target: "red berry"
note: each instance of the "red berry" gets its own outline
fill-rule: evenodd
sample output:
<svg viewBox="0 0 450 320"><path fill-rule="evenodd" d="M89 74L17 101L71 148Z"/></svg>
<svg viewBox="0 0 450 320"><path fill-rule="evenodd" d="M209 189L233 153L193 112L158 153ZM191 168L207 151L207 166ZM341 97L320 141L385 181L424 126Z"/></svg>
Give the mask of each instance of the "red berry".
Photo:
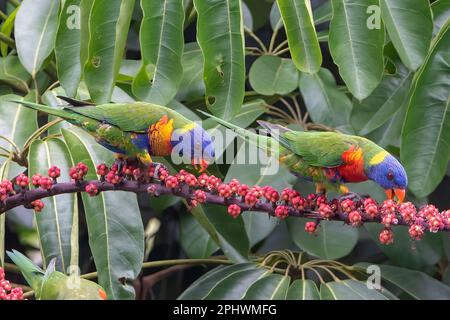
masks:
<svg viewBox="0 0 450 320"><path fill-rule="evenodd" d="M382 218L381 223L385 225L387 227L398 224L398 220L395 214L396 213L384 213L386 214L382 214Z"/></svg>
<svg viewBox="0 0 450 320"><path fill-rule="evenodd" d="M188 173L187 171L182 169L182 170L179 171L176 175L177 178L180 183L186 182L185 181L186 176Z"/></svg>
<svg viewBox="0 0 450 320"><path fill-rule="evenodd" d="M385 200L382 205L380 210L382 215L385 214L395 214L397 207L396 203L392 200L388 199L390 200Z"/></svg>
<svg viewBox="0 0 450 320"><path fill-rule="evenodd" d="M85 187L85 191L92 197L97 195L98 193L98 189L97 185L91 183L89 184Z"/></svg>
<svg viewBox="0 0 450 320"><path fill-rule="evenodd" d="M125 165L124 167L123 165L122 172L125 176L130 177L133 175L133 171L135 170L135 167L131 165Z"/></svg>
<svg viewBox="0 0 450 320"><path fill-rule="evenodd" d="M333 217L335 213L334 213L332 209L328 204L322 203L319 207L319 213L324 219L328 220Z"/></svg>
<svg viewBox="0 0 450 320"><path fill-rule="evenodd" d="M350 199L344 199L340 204L343 211L348 213L352 212L355 208L355 203Z"/></svg>
<svg viewBox="0 0 450 320"><path fill-rule="evenodd" d="M47 190L51 189L51 188L53 185L53 180L51 178L47 177L41 177L39 181L39 184L40 188Z"/></svg>
<svg viewBox="0 0 450 320"><path fill-rule="evenodd" d="M42 211L45 206L43 202L40 200L36 200L32 202L31 201L31 206L32 206L35 212L37 212L37 213Z"/></svg>
<svg viewBox="0 0 450 320"><path fill-rule="evenodd" d="M179 183L178 184L178 179L174 176L167 176L165 179L165 186L168 188L173 189L178 187Z"/></svg>
<svg viewBox="0 0 450 320"><path fill-rule="evenodd" d="M233 204L229 205L227 210L229 215L233 217L233 218L237 218L241 213L241 208L236 204Z"/></svg>
<svg viewBox="0 0 450 320"><path fill-rule="evenodd" d="M238 187L237 195L238 194L240 196L246 196L246 195L249 191L249 187L247 185L243 184Z"/></svg>
<svg viewBox="0 0 450 320"><path fill-rule="evenodd" d="M280 219L284 219L288 217L289 215L289 209L288 207L283 205L280 205L276 207L275 212L275 216L279 218Z"/></svg>
<svg viewBox="0 0 450 320"><path fill-rule="evenodd" d="M424 227L418 224L412 224L409 228L409 233L410 237L414 240L420 240L422 239L424 234Z"/></svg>
<svg viewBox="0 0 450 320"><path fill-rule="evenodd" d="M115 185L120 184L122 180L121 176L116 173L116 171L112 170L111 170L106 176L105 178L107 182Z"/></svg>
<svg viewBox="0 0 450 320"><path fill-rule="evenodd" d="M163 168L159 168L158 172L158 176L159 180L163 181L169 176L169 172L165 169Z"/></svg>
<svg viewBox="0 0 450 320"><path fill-rule="evenodd" d="M4 190L7 194L13 194L14 192L14 188L12 182L6 179L0 183L0 188Z"/></svg>
<svg viewBox="0 0 450 320"><path fill-rule="evenodd" d="M3 268L1 266L0 268L0 281L5 279L5 272Z"/></svg>
<svg viewBox="0 0 450 320"><path fill-rule="evenodd" d="M271 202L276 202L280 199L280 195L279 195L278 191L273 188L269 186L268 186L264 188L264 195L267 200Z"/></svg>
<svg viewBox="0 0 450 320"><path fill-rule="evenodd" d="M258 202L258 198L259 194L258 192L254 192L250 191L245 195L244 200L246 204L252 207L253 206Z"/></svg>
<svg viewBox="0 0 450 320"><path fill-rule="evenodd" d="M60 169L56 166L52 166L52 167L48 169L48 176L52 178L52 179L56 179L56 178L60 177Z"/></svg>
<svg viewBox="0 0 450 320"><path fill-rule="evenodd" d="M213 175L212 175L208 177L207 182L207 186L211 189L216 189L221 183L221 179L218 178Z"/></svg>
<svg viewBox="0 0 450 320"><path fill-rule="evenodd" d="M418 215L423 218L428 220L432 217L439 214L439 210L433 205L427 205L420 209L420 210Z"/></svg>
<svg viewBox="0 0 450 320"><path fill-rule="evenodd" d="M232 193L231 188L228 184L220 184L217 189L218 191L219 196L224 197L222 198L227 198L231 197Z"/></svg>
<svg viewBox="0 0 450 320"><path fill-rule="evenodd" d="M316 206L319 206L319 208L321 204L326 204L327 202L327 198L325 194L320 194L322 195L317 196L316 201Z"/></svg>
<svg viewBox="0 0 450 320"><path fill-rule="evenodd" d="M97 166L97 174L100 176L105 176L109 171L108 166L107 168L106 164L102 163Z"/></svg>
<svg viewBox="0 0 450 320"><path fill-rule="evenodd" d="M190 187L194 187L198 185L198 181L196 177L192 174L190 174L188 173L185 177L185 183Z"/></svg>
<svg viewBox="0 0 450 320"><path fill-rule="evenodd" d="M298 192L298 191L288 188L286 188L282 191L280 199L286 202L288 202L292 200L295 197L300 195Z"/></svg>
<svg viewBox="0 0 450 320"><path fill-rule="evenodd" d="M207 197L205 192L201 190L196 190L193 195L195 200L196 200L200 203L205 203Z"/></svg>
<svg viewBox="0 0 450 320"><path fill-rule="evenodd" d="M394 235L393 231L389 228L384 228L379 235L379 240L381 244L386 244L384 245L392 244L394 240Z"/></svg>
<svg viewBox="0 0 450 320"><path fill-rule="evenodd" d="M227 184L230 186L230 187L233 193L237 193L240 186L240 183L238 179L234 178Z"/></svg>
<svg viewBox="0 0 450 320"><path fill-rule="evenodd" d="M407 202L403 203L398 206L398 210L403 219L404 222L409 223L415 221L417 213L417 211L415 205L410 202Z"/></svg>
<svg viewBox="0 0 450 320"><path fill-rule="evenodd" d="M82 162L79 162L76 167L83 175L84 177L87 174L88 170L88 166Z"/></svg>
<svg viewBox="0 0 450 320"><path fill-rule="evenodd" d="M16 177L16 183L19 187L24 188L28 186L29 184L29 177L26 175L22 173Z"/></svg>
<svg viewBox="0 0 450 320"><path fill-rule="evenodd" d="M435 233L445 228L444 220L440 213L438 212L436 215L432 216L430 216L427 222L428 222L429 231Z"/></svg>
<svg viewBox="0 0 450 320"><path fill-rule="evenodd" d="M316 222L309 221L311 222L306 222L305 227L305 231L308 233L313 234L315 233L317 229L317 225Z"/></svg>
<svg viewBox="0 0 450 320"><path fill-rule="evenodd" d="M443 211L441 214L443 218L445 226L448 228L450 227L450 210L445 210L447 211Z"/></svg>
<svg viewBox="0 0 450 320"><path fill-rule="evenodd" d="M255 185L250 189L250 193L251 192L259 199L264 196L264 189L257 185Z"/></svg>
<svg viewBox="0 0 450 320"><path fill-rule="evenodd" d="M364 203L364 209L366 213L371 219L375 219L378 215L378 206L373 202L366 202L368 203Z"/></svg>
<svg viewBox="0 0 450 320"><path fill-rule="evenodd" d="M349 213L348 216L349 223L354 227L360 226L362 222L362 218L361 214L357 211L353 211Z"/></svg>
<svg viewBox="0 0 450 320"><path fill-rule="evenodd" d="M208 178L208 175L206 173L202 173L198 178L198 182L200 186L205 187L207 186L209 176Z"/></svg>
<svg viewBox="0 0 450 320"><path fill-rule="evenodd" d="M306 199L300 196L295 196L297 197L292 198L291 203L294 208L298 210L304 210L306 206Z"/></svg>

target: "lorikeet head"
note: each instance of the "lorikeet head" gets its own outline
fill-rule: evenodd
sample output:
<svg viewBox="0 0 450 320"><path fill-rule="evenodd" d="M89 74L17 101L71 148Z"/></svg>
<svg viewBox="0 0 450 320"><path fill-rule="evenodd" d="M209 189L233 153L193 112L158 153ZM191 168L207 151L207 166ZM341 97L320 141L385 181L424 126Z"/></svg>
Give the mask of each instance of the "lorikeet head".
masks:
<svg viewBox="0 0 450 320"><path fill-rule="evenodd" d="M181 157L188 156L191 162L197 170L197 166L199 166L198 170L201 172L205 171L209 164L213 162L215 158L215 154L214 145L211 137L206 130L205 130L199 125L194 123L186 126L179 132L174 132L175 136L172 136L172 146Z"/></svg>
<svg viewBox="0 0 450 320"><path fill-rule="evenodd" d="M408 182L405 170L399 161L394 157L386 152L385 154L379 155L375 155L370 161L366 171L368 178L374 181L385 189L386 194L389 199L393 199L395 195L400 203L402 202L405 196L405 192Z"/></svg>

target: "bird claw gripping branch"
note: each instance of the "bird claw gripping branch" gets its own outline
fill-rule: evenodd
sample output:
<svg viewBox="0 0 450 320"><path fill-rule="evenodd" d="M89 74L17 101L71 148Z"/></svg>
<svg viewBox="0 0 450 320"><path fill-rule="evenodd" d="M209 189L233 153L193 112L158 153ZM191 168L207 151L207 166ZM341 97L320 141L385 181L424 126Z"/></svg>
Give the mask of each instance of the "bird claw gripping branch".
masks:
<svg viewBox="0 0 450 320"><path fill-rule="evenodd" d="M45 214L43 198L64 193L85 192L92 196L97 196L100 192L119 190L137 193L147 193L150 197L170 194L187 199L189 209L204 203L209 203L226 206L228 214L233 218L237 218L245 211L253 211L264 212L281 220L290 217L301 217L313 219L305 224L305 232L315 234L321 220L341 221L352 227L359 227L366 222L376 222L384 226L379 236L379 241L384 244L391 244L394 240L393 226L399 225L408 226L411 240L421 240L426 232L450 231L450 210L440 211L433 205L426 205L420 208L409 202L399 204L390 199L379 203L369 197L363 196L348 198L327 199L325 194L311 194L304 196L294 189L285 189L280 192L269 186L250 186L243 184L236 178L226 183L214 176L203 173L198 177L182 169L172 176L164 166L150 165L145 169L129 164L125 165L120 172L116 164L109 167L104 164L98 165L96 172L100 179L88 181L84 179L88 171L88 166L83 163L79 163L68 171L72 182L57 182L61 170L53 165L48 171L48 175L34 174L31 179L24 174L17 176L14 181L4 180L0 183L0 214L12 208L22 205L34 209L36 213Z"/></svg>

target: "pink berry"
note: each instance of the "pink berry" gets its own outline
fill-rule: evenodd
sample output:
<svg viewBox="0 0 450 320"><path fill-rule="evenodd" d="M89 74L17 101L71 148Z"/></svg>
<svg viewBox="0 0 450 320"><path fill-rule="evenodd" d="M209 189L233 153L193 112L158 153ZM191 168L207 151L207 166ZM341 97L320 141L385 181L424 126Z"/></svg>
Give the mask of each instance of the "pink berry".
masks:
<svg viewBox="0 0 450 320"><path fill-rule="evenodd" d="M121 176L116 173L116 171L111 170L106 176L105 178L107 182L115 185L120 184L122 180Z"/></svg>
<svg viewBox="0 0 450 320"><path fill-rule="evenodd" d="M52 179L56 179L56 178L60 177L60 169L56 166L52 166L52 167L48 169L48 176L52 178Z"/></svg>
<svg viewBox="0 0 450 320"><path fill-rule="evenodd" d="M317 229L317 225L316 222L309 221L311 222L306 222L305 227L305 231L308 233L313 234L315 233Z"/></svg>
<svg viewBox="0 0 450 320"><path fill-rule="evenodd" d="M212 175L208 177L207 182L207 186L211 189L216 189L221 183L221 179L218 178L213 175Z"/></svg>
<svg viewBox="0 0 450 320"><path fill-rule="evenodd" d="M47 190L51 189L51 188L53 185L53 180L51 178L47 177L41 177L39 181L39 184L40 188Z"/></svg>
<svg viewBox="0 0 450 320"><path fill-rule="evenodd" d="M276 202L280 199L280 195L279 195L278 191L273 188L269 186L269 187L266 188L264 195L267 200L271 202Z"/></svg>
<svg viewBox="0 0 450 320"><path fill-rule="evenodd" d="M190 174L188 173L185 177L185 183L190 187L196 187L198 184L197 178L192 174Z"/></svg>
<svg viewBox="0 0 450 320"><path fill-rule="evenodd" d="M97 185L91 183L89 184L85 187L85 191L92 197L97 195L98 193L98 189Z"/></svg>
<svg viewBox="0 0 450 320"><path fill-rule="evenodd" d="M40 174L36 174L32 176L32 182L33 186L38 187L40 183L40 180L42 176Z"/></svg>
<svg viewBox="0 0 450 320"><path fill-rule="evenodd" d="M223 183L219 185L217 189L218 191L219 196L224 197L222 198L227 198L231 197L232 193L231 187L227 184L223 184Z"/></svg>
<svg viewBox="0 0 450 320"><path fill-rule="evenodd" d="M245 195L244 199L245 203L250 206L252 207L253 206L258 202L258 193L256 192L249 192Z"/></svg>
<svg viewBox="0 0 450 320"><path fill-rule="evenodd" d="M406 202L404 203L403 203L398 206L398 210L404 222L409 223L415 221L417 213L417 211L415 205L410 202Z"/></svg>
<svg viewBox="0 0 450 320"><path fill-rule="evenodd" d="M241 213L241 208L236 204L233 204L229 205L227 210L229 215L233 217L233 218L237 218Z"/></svg>
<svg viewBox="0 0 450 320"><path fill-rule="evenodd" d="M424 233L424 229L421 225L417 224L412 224L409 228L409 233L410 237L414 240L421 240L423 237Z"/></svg>
<svg viewBox="0 0 450 320"><path fill-rule="evenodd" d="M198 201L200 203L205 203L207 198L206 193L204 191L200 190L196 190L194 193L194 199Z"/></svg>
<svg viewBox="0 0 450 320"><path fill-rule="evenodd" d="M237 193L240 186L240 183L238 179L234 178L227 184L230 186L230 187L233 193Z"/></svg>
<svg viewBox="0 0 450 320"><path fill-rule="evenodd" d="M243 184L238 187L237 195L238 194L240 196L244 196L244 198L249 191L249 187L245 184Z"/></svg>
<svg viewBox="0 0 450 320"><path fill-rule="evenodd" d="M348 219L350 224L354 227L356 227L360 226L362 222L362 218L361 214L357 211L351 211L348 215Z"/></svg>
<svg viewBox="0 0 450 320"><path fill-rule="evenodd" d="M324 219L328 220L333 217L335 213L334 213L332 209L328 204L322 203L319 207L319 213Z"/></svg>
<svg viewBox="0 0 450 320"><path fill-rule="evenodd" d="M165 179L165 186L168 188L173 189L178 187L179 183L178 184L178 179L174 176L167 176Z"/></svg>
<svg viewBox="0 0 450 320"><path fill-rule="evenodd" d="M340 204L343 211L348 213L352 212L355 208L355 203L350 199L344 199Z"/></svg>
<svg viewBox="0 0 450 320"><path fill-rule="evenodd" d="M31 203L32 208L33 206L34 211L38 213L42 211L45 206L43 202L40 200L36 200L32 202Z"/></svg>
<svg viewBox="0 0 450 320"><path fill-rule="evenodd" d="M276 207L275 212L275 216L279 218L280 219L284 219L288 217L289 215L289 209L288 207L283 205L280 205Z"/></svg>
<svg viewBox="0 0 450 320"><path fill-rule="evenodd" d="M300 196L296 196L292 198L291 203L294 208L298 210L304 210L306 206L306 199Z"/></svg>
<svg viewBox="0 0 450 320"><path fill-rule="evenodd" d="M208 175L206 173L202 173L198 178L198 182L200 186L205 187L207 186L209 176L208 178Z"/></svg>
<svg viewBox="0 0 450 320"><path fill-rule="evenodd" d="M20 187L22 188L26 188L29 184L29 182L30 180L28 176L22 173L21 174L17 176L16 180L16 184Z"/></svg>
<svg viewBox="0 0 450 320"><path fill-rule="evenodd" d="M394 235L393 231L389 228L384 228L381 232L379 236L379 240L381 244L386 244L384 245L392 244L394 240Z"/></svg>
<svg viewBox="0 0 450 320"><path fill-rule="evenodd" d="M108 166L107 168L106 164L102 163L97 166L97 174L100 176L105 176L109 171Z"/></svg>

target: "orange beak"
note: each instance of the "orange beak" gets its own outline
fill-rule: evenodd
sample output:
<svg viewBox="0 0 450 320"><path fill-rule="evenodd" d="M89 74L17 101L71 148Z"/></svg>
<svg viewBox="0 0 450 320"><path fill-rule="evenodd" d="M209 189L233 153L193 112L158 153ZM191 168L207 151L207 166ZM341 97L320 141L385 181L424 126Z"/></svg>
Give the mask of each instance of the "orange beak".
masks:
<svg viewBox="0 0 450 320"><path fill-rule="evenodd" d="M200 164L197 164L195 160L191 160L193 161L191 162L194 167L195 170L198 170L199 173L205 172L209 165L204 159L201 159L200 162Z"/></svg>
<svg viewBox="0 0 450 320"><path fill-rule="evenodd" d="M385 192L388 199L393 200L395 195L396 198L397 196L398 202L398 203L402 203L405 197L405 193L406 193L405 189L386 189Z"/></svg>

